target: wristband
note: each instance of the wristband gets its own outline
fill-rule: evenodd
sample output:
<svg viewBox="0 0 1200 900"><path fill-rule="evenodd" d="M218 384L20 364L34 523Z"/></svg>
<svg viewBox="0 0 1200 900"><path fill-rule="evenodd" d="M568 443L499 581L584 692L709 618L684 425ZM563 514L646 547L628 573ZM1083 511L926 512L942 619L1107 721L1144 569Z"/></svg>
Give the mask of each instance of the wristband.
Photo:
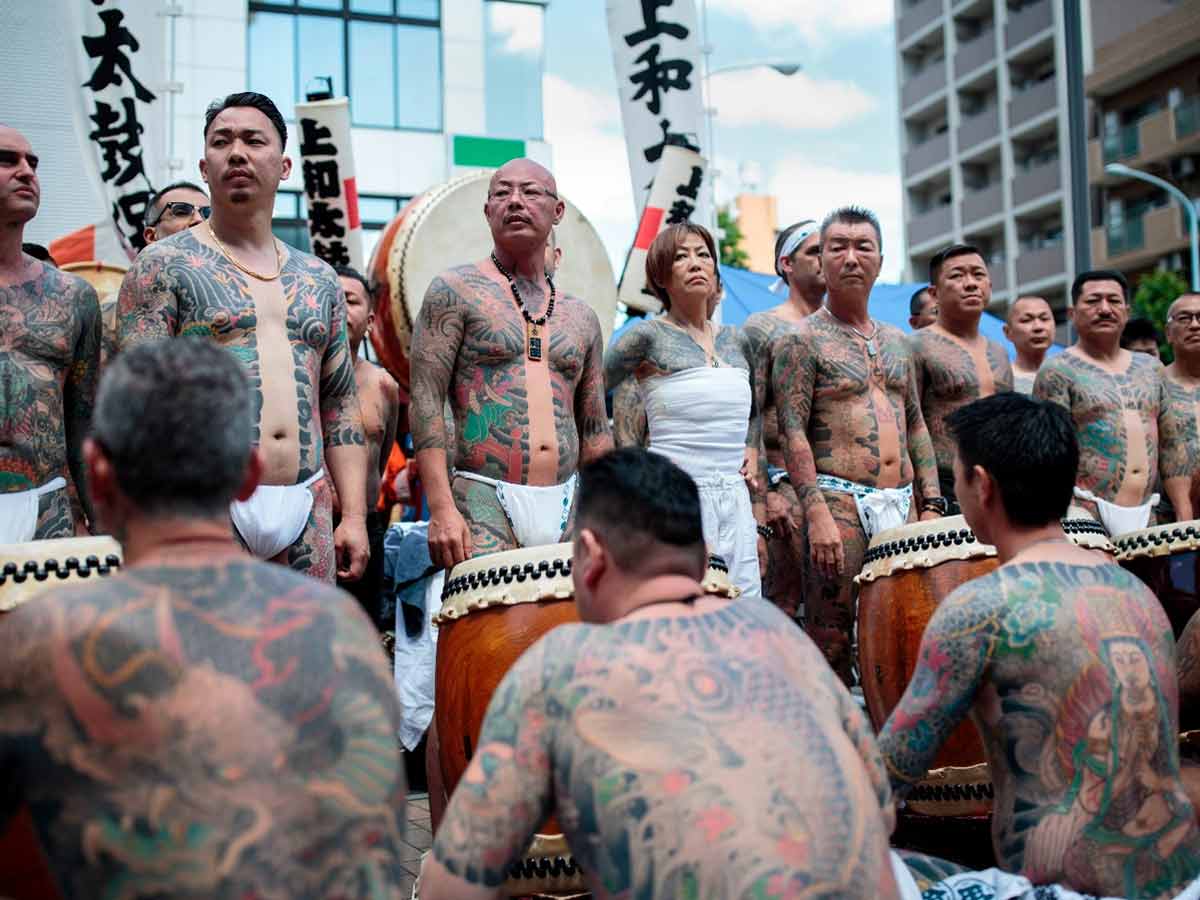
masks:
<svg viewBox="0 0 1200 900"><path fill-rule="evenodd" d="M775 535L774 529L768 525L756 525L757 534L767 540L772 540Z"/></svg>
<svg viewBox="0 0 1200 900"><path fill-rule="evenodd" d="M943 517L948 515L950 506L948 499L940 496L922 497L922 512L927 511L932 511Z"/></svg>

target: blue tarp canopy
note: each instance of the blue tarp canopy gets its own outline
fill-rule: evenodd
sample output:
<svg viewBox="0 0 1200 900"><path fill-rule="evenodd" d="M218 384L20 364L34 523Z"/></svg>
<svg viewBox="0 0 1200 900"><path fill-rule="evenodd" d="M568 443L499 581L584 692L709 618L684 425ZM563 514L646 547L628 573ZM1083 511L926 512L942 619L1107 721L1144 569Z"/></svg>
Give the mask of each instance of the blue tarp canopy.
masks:
<svg viewBox="0 0 1200 900"><path fill-rule="evenodd" d="M741 326L750 314L766 310L780 304L783 298L769 290L777 279L774 275L766 275L742 269L721 265L720 270L725 292L721 307L721 320L723 324ZM908 322L910 297L924 283L883 284L877 282L870 293L869 310L872 317L897 327L908 333L912 330ZM986 312L980 321L980 332L986 337L996 341L1007 349L1011 360L1015 358L1015 350L1003 335L1003 320ZM614 331L614 338L639 319L632 319ZM1049 356L1062 351L1061 347L1052 344Z"/></svg>

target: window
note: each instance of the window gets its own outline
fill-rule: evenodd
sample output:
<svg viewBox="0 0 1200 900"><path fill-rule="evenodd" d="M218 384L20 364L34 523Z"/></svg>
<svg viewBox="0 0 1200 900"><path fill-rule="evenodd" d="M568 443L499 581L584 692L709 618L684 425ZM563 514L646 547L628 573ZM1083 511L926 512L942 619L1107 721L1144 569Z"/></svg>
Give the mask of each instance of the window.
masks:
<svg viewBox="0 0 1200 900"><path fill-rule="evenodd" d="M543 132L542 81L544 54L544 9L540 4L507 0L486 0L483 4L485 20L485 73L486 128L490 136L514 139L540 138Z"/></svg>
<svg viewBox="0 0 1200 900"><path fill-rule="evenodd" d="M295 103L303 100L316 76L332 76L335 96L345 93L350 99L353 125L438 131L442 127L442 84L440 0L251 0L248 48L248 78L251 89L271 96L289 121L295 119Z"/></svg>

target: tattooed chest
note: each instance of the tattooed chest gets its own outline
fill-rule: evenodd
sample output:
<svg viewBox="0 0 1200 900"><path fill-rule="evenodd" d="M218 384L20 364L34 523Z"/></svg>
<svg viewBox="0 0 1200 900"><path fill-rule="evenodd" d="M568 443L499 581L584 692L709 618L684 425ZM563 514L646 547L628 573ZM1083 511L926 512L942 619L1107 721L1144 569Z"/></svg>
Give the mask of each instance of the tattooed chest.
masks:
<svg viewBox="0 0 1200 900"><path fill-rule="evenodd" d="M1133 412L1149 427L1156 422L1160 403L1157 385L1149 385L1124 376L1110 376L1099 375L1077 380L1072 387L1072 412L1078 426L1114 426L1122 419L1125 412Z"/></svg>
<svg viewBox="0 0 1200 900"><path fill-rule="evenodd" d="M549 327L543 326L536 331L523 320L513 316L499 321L478 316L468 319L459 356L459 367L497 371L511 370L521 375L530 356L530 339L540 340L539 348L554 378L573 387L577 383L582 372L587 348L577 332L566 319L553 321Z"/></svg>
<svg viewBox="0 0 1200 900"><path fill-rule="evenodd" d="M34 308L25 309L4 303L0 297L0 362L21 367L44 377L60 377L72 364L76 329L70 319Z"/></svg>

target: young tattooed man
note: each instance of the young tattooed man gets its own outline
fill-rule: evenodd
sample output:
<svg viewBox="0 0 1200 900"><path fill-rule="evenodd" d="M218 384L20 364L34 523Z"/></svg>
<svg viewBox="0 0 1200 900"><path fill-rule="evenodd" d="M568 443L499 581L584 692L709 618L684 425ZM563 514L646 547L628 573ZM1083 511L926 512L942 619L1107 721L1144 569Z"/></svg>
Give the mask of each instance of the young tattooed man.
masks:
<svg viewBox="0 0 1200 900"><path fill-rule="evenodd" d="M1018 298L1009 306L1004 331L1005 336L1013 345L1016 352L1016 360L1012 363L1013 381L1013 390L1028 395L1032 394L1034 382L1053 340L1055 332L1055 322L1053 313L1048 302L1040 296L1027 295Z"/></svg>
<svg viewBox="0 0 1200 900"><path fill-rule="evenodd" d="M776 242L776 271L788 292L785 302L771 309L750 315L742 326L755 354L755 379L765 387L759 476L766 485L766 522L771 532L767 545L767 560L763 593L791 617L797 617L803 603L805 543L802 511L788 477L773 394L770 389L772 343L781 335L796 330L807 317L820 310L827 288L821 268L819 224L812 220L803 220L782 231Z"/></svg>
<svg viewBox="0 0 1200 900"><path fill-rule="evenodd" d="M92 515L84 478L82 447L92 413L99 372L101 318L96 292L86 282L22 252L23 229L39 210L38 158L23 134L0 123L0 544L64 537L85 532Z"/></svg>
<svg viewBox="0 0 1200 900"><path fill-rule="evenodd" d="M256 394L256 442L265 460L262 482L254 496L233 505L231 513L238 535L256 557L278 561L325 581L359 578L367 563L368 545L365 523L367 453L346 326L346 305L335 273L324 261L283 244L270 231L277 185L291 172L291 160L284 155L287 127L273 101L261 94L241 92L212 103L205 116L205 151L199 168L212 193L212 216L205 222L144 248L125 278L118 301L118 343L121 348L166 336L203 334L230 348L244 363ZM342 519L335 532L332 525L329 475L340 499Z"/></svg>
<svg viewBox="0 0 1200 900"><path fill-rule="evenodd" d="M892 898L897 895L886 843L893 819L889 786L866 718L803 632L767 602L704 597L699 583L707 563L698 492L688 475L660 454L626 447L582 469L573 574L581 624L561 626L542 638L510 670L491 700L475 755L449 803L420 877L421 900L498 898L509 864L517 859L548 815L554 812L594 897L702 898L785 897Z"/></svg>
<svg viewBox="0 0 1200 900"><path fill-rule="evenodd" d="M1076 344L1044 365L1035 380L1033 396L1057 403L1069 411L1079 432L1080 462L1075 494L1081 505L1097 514L1113 538L1148 526L1160 495L1154 493L1156 477L1161 477L1164 489L1175 508L1187 508L1188 480L1195 462L1187 456L1188 445L1177 433L1177 420L1167 415L1166 383L1161 364L1150 356L1120 348L1119 342L1128 313L1126 278L1119 272L1103 270L1080 273L1072 285L1073 304L1070 315L1080 339Z"/></svg>
<svg viewBox="0 0 1200 900"><path fill-rule="evenodd" d="M980 540L995 545L1002 564L997 571L960 587L939 605L923 636L917 667L906 693L880 733L880 745L898 796L922 778L944 740L968 713L982 735L995 790L993 841L999 865L1038 884L1056 883L1081 893L1132 898L1172 897L1200 874L1200 832L1179 776L1178 713L1174 644L1170 625L1157 599L1139 580L1103 556L1073 545L1059 523L1071 501L1080 450L1071 418L1060 407L1010 392L977 401L951 414L948 425L956 445L955 476L964 516Z"/></svg>
<svg viewBox="0 0 1200 900"><path fill-rule="evenodd" d="M1170 499L1183 505L1168 504L1166 521L1190 521L1198 515L1188 491L1192 480L1200 466L1200 293L1185 293L1175 300L1168 312L1166 330L1168 342L1172 349L1175 360L1165 369L1167 415L1170 420L1167 431L1183 448L1181 456L1188 461L1186 468L1175 475L1178 480L1173 486L1163 485Z"/></svg>
<svg viewBox="0 0 1200 900"><path fill-rule="evenodd" d="M953 443L947 432L945 416L972 400L1013 389L1013 377L1006 349L979 333L979 323L991 297L991 283L987 266L979 250L969 244L954 244L935 254L929 265L930 293L937 304L938 318L934 324L913 334L910 339L922 412L934 446L941 494L948 502L948 511L957 514L958 510L954 495Z"/></svg>
<svg viewBox="0 0 1200 900"><path fill-rule="evenodd" d="M559 294L544 269L548 236L565 211L551 172L530 159L518 159L505 164L492 176L484 211L495 245L490 258L444 272L431 283L413 330L411 420L417 459L430 508L429 545L433 563L448 568L474 555L562 541L571 514L576 468L613 447L604 402L601 329L595 313L582 299ZM448 439L442 413L448 398L456 426L455 469L451 477L447 465Z"/></svg>
<svg viewBox="0 0 1200 900"><path fill-rule="evenodd" d="M354 595L380 630L390 630L395 624L383 620L380 606L383 587L384 538L388 525L385 513L376 509L381 480L396 437L401 407L399 388L394 378L381 367L360 356L360 349L374 322L372 295L366 278L354 268L342 266L335 269L339 283L346 298L348 335L368 455L365 493L368 512L366 518L370 555L363 576L356 580L339 579L339 585Z"/></svg>
<svg viewBox="0 0 1200 900"><path fill-rule="evenodd" d="M241 363L231 352L200 336L136 345L114 359L104 377L85 454L100 523L123 543L125 565L119 574L54 589L0 618L0 829L19 804L28 805L42 849L65 897L170 897L174 898L364 896L400 897L406 781L396 736L400 711L376 632L348 595L286 568L257 562L232 539L227 504L253 492L263 462L254 448L255 400Z"/></svg>
<svg viewBox="0 0 1200 900"><path fill-rule="evenodd" d="M772 383L788 474L805 516L809 554L805 584L806 628L843 681L851 683L856 593L852 578L859 573L870 535L902 524L918 513L924 520L944 512L945 502L939 492L935 457L917 396L914 361L903 331L870 318L867 301L882 264L880 229L875 214L857 207L845 207L830 214L820 227L821 263L827 283L828 302L821 311L807 318L798 331L780 336L772 350Z"/></svg>

